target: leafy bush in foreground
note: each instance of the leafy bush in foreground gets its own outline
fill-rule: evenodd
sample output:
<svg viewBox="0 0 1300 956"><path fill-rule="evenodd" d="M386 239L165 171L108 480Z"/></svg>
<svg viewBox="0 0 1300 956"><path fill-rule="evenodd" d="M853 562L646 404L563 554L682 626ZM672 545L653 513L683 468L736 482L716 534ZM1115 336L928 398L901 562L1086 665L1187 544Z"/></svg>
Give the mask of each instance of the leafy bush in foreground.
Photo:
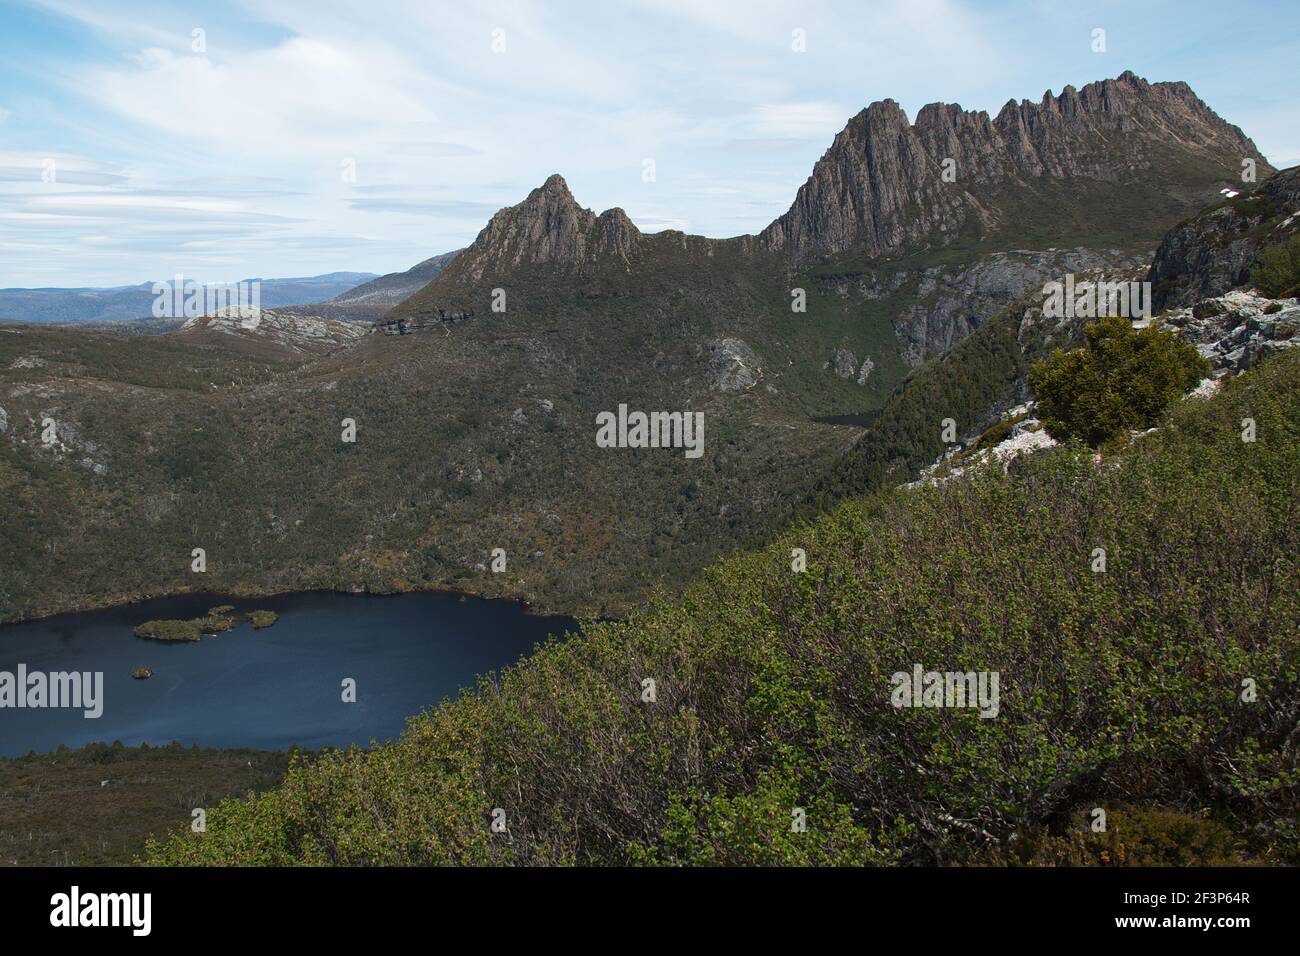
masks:
<svg viewBox="0 0 1300 956"><path fill-rule="evenodd" d="M1207 810L1225 831L1194 827L1193 858L1216 863L1244 848L1256 859L1298 862L1294 821L1300 813L1300 779L1293 736L1300 710L1300 521L1300 349L1230 381L1214 399L1179 402L1155 433L1100 467L1085 450L1065 447L1023 460L1014 470L852 501L760 550L710 568L678 601L659 601L625 622L591 622L580 637L552 644L459 700L412 719L401 741L373 749L333 752L291 770L280 789L209 810L207 831L149 845L148 861L163 864L854 864L976 862L1012 844L1013 834L1078 832L1080 806L1158 808L1198 818ZM986 720L970 710L893 708L890 677L919 663L927 670L991 670L1000 674L1000 713ZM1179 818L1155 818L1115 831L1131 857L1166 860ZM807 550L807 572L791 571L791 548ZM1258 441L1241 441L1240 419L1256 420ZM1090 837L1061 861L1088 862ZM495 808L505 811L506 832L490 829ZM1095 572L1097 547L1105 549L1105 572ZM655 680L654 702L644 701L646 678Z"/></svg>
<svg viewBox="0 0 1300 956"><path fill-rule="evenodd" d="M1029 382L1038 399L1038 411L1050 435L1060 441L1079 439L1095 447L1132 429L1153 427L1169 404L1198 383L1209 370L1209 362L1175 332L1163 331L1153 325L1136 331L1128 319L1112 315L1085 328L1085 347L1070 351L1059 350L1030 370Z"/></svg>

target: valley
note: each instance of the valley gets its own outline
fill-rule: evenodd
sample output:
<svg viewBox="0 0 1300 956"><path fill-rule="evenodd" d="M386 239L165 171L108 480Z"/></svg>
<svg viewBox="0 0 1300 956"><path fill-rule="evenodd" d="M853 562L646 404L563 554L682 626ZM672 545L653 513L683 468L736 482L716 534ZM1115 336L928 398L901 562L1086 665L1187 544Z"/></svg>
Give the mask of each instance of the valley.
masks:
<svg viewBox="0 0 1300 956"><path fill-rule="evenodd" d="M1190 833L1198 863L1295 863L1296 518L1300 313L1289 250L1300 226L1296 170L1275 171L1251 141L1180 82L1151 83L1128 72L987 112L931 102L910 119L895 100L878 100L848 119L780 216L756 233L726 239L640 229L623 209L585 209L558 173L492 215L471 244L307 301L266 302L250 317L226 309L157 328L53 319L0 325L0 659L104 674L112 708L99 721L30 711L0 725L0 778L62 791L96 819L113 820L119 786L140 810L124 838L93 846L52 821L24 848L16 816L35 812L23 793L0 816L0 856L11 862L146 862L152 865L432 864L445 865L1107 865L1123 853L1160 866L1181 859L1169 833ZM1083 384L1059 372L1057 407L1030 387L1046 366L1078 370L1092 348L1108 420L1085 442L1062 431ZM1078 821L1097 803L1115 809L1116 833L1087 837ZM940 682L968 680L976 707L945 715ZM1110 339L1097 338L1110 289L1126 305ZM186 834L184 814L203 800L212 829ZM211 635L200 622L224 603L240 607ZM280 615L274 627L253 628L252 608ZM1245 679L1267 703L1243 709ZM483 826L487 812L509 816L506 831ZM891 706L890 682L915 692Z"/></svg>
<svg viewBox="0 0 1300 956"><path fill-rule="evenodd" d="M1045 282L1073 272L1138 273L1168 225L1202 207L1248 155L1271 170L1240 132L1211 113L1184 84L1152 84L1129 74L1005 108L994 120L953 107L926 107L913 125L891 101L871 105L838 135L785 216L760 235L717 241L671 231L643 235L620 210L583 210L558 174L494 217L469 248L412 269L429 283L382 313L385 322L440 330L440 334L356 335L368 291L321 306L268 311L256 329L208 317L167 335L123 338L103 331L0 327L0 401L8 426L0 437L0 489L23 516L0 531L0 621L199 589L250 594L316 588L389 592L445 587L520 600L557 613L621 614L661 585L675 588L723 553L762 541L861 459L862 429L824 419L880 412L977 330ZM623 406L703 412L710 438L699 460L647 449L609 454L593 442L595 421ZM948 398L965 434L987 426L1010 381ZM204 576L190 572L188 554L199 546L211 557ZM511 556L507 573L482 570L496 547ZM959 156L956 182L943 181L940 152ZM45 421L54 421L59 440L47 448L39 439ZM356 422L356 442L340 441L343 420ZM864 197L841 210L835 194Z"/></svg>

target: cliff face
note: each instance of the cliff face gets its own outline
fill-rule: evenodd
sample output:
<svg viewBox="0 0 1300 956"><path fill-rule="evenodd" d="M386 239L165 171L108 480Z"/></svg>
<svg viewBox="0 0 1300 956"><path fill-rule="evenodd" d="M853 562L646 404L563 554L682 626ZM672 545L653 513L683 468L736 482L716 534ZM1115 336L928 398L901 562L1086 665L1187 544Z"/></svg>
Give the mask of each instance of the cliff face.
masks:
<svg viewBox="0 0 1300 956"><path fill-rule="evenodd" d="M1214 197L1216 185L1233 182L1245 157L1255 160L1261 176L1273 171L1247 136L1211 111L1184 82L1151 84L1128 71L1117 78L1045 94L1039 102L1009 101L995 117L939 102L922 107L913 124L895 100L877 101L852 118L819 161L787 212L756 237L726 241L738 247L781 253L797 261L853 251L872 257L947 245L961 235L1002 233L1020 244L1018 234L1036 226L1049 236L1057 220L1088 230L1093 217L1102 228L1175 221ZM561 176L553 175L517 205L500 210L448 271L472 283L522 265L551 264L577 274L612 263L626 271L643 252L643 237L621 208L597 214L578 205Z"/></svg>
<svg viewBox="0 0 1300 956"><path fill-rule="evenodd" d="M851 119L816 165L789 210L758 235L717 241L670 232L643 236L620 208L598 214L577 204L562 176L554 175L517 205L502 209L437 279L401 306L401 314L436 316L440 310L486 312L490 289L504 285L523 294L540 291L588 296L635 295L651 312L711 301L713 292L823 268L840 255L853 259L829 269L849 276L870 272L870 280L854 279L841 304L847 319L860 321L868 304L883 301L903 364L912 367L947 350L1006 304L1063 273L1141 269L1168 226L1203 208L1239 179L1242 159L1254 159L1261 177L1273 171L1249 139L1207 107L1184 82L1150 84L1129 71L1117 77L1005 105L995 117L944 103L921 108L913 123L894 100L877 101ZM734 305L709 305L709 321L726 316ZM837 340L817 360L839 349L862 351ZM941 260L926 257L945 248L955 250ZM749 308L770 309L775 295ZM867 380L857 362L851 381ZM682 297L670 308L663 303L675 293Z"/></svg>
<svg viewBox="0 0 1300 956"><path fill-rule="evenodd" d="M1155 254L1147 278L1153 285L1153 306L1161 310L1189 306L1202 299L1221 295L1233 288L1245 284L1262 248L1300 233L1300 166L1276 174L1263 182L1253 192L1235 197L1183 222L1169 231Z"/></svg>
<svg viewBox="0 0 1300 956"><path fill-rule="evenodd" d="M852 119L815 167L812 176L799 191L791 210L761 233L762 244L771 250L786 250L797 256L813 252L841 252L862 244L870 255L878 255L935 234L954 233L969 217L991 222L992 215L968 192L941 181L939 167L897 103L887 100L873 104Z"/></svg>
<svg viewBox="0 0 1300 956"><path fill-rule="evenodd" d="M893 100L875 103L853 118L818 162L789 211L760 234L763 245L797 259L838 254L860 247L871 257L923 245L945 245L965 229L1014 231L1028 204L1040 204L1037 215L1047 216L1061 199L1046 189L1055 180L1086 192L1093 184L1138 184L1161 181L1231 179L1239 172L1241 159L1254 158L1262 176L1273 171L1247 136L1211 111L1184 82L1151 84L1128 71L1117 78L1088 84L1079 91L1067 85L1058 98L1048 91L1039 103L1009 101L995 118L945 103L922 107L913 125ZM950 181L944 182L945 160L952 160ZM1139 219L1145 210L1135 207L1126 212Z"/></svg>
<svg viewBox="0 0 1300 956"><path fill-rule="evenodd" d="M921 272L914 301L893 319L905 362L911 367L942 354L997 312L1026 293L1067 273L1130 272L1143 267L1146 258L1114 251L1080 248L1043 251L1017 250L988 254L967 265L930 267Z"/></svg>

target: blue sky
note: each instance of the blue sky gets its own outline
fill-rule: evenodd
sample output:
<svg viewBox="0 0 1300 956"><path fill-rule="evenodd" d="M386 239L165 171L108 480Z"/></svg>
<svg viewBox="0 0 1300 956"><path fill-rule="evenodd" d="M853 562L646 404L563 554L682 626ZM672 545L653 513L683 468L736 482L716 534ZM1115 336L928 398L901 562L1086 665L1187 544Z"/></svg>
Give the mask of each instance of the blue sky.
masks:
<svg viewBox="0 0 1300 956"><path fill-rule="evenodd" d="M1005 103L1132 70L1150 80L1185 80L1218 114L1241 127L1279 168L1300 163L1300 2L1233 2L960 2L956 0L852 0L845 2L638 0L523 2L336 0L184 3L0 0L0 287L126 284L181 274L207 281L351 271L389 272L470 242L495 209L518 201L552 172L562 172L580 203L598 210L620 205L646 232L669 227L716 237L757 231L786 209L814 163L849 117L874 100L894 98L913 116L926 102L943 101L994 113ZM1106 30L1106 52L1091 49L1096 28ZM793 50L796 29L806 38L803 52Z"/></svg>

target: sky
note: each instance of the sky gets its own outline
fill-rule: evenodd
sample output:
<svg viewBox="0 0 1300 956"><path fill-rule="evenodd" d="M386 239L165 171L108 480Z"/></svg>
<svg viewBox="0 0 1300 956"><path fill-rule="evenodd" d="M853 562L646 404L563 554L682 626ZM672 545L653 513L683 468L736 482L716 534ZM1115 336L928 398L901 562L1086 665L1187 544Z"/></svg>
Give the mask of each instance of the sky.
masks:
<svg viewBox="0 0 1300 956"><path fill-rule="evenodd" d="M227 0L221 3L78 0L0 0L0 287L115 286L183 275L203 281L314 275L335 271L393 272L469 243L492 215L559 171L580 203L598 211L619 205L644 232L673 228L717 238L756 232L786 210L816 161L850 117L875 100L893 98L912 116L928 101L996 112L1009 99L1031 99L1131 70L1151 81L1184 80L1220 115L1241 128L1279 169L1300 163L1300 5L1290 0L1080 2L1076 0L808 0L573 0L478 2L474 0Z"/></svg>

